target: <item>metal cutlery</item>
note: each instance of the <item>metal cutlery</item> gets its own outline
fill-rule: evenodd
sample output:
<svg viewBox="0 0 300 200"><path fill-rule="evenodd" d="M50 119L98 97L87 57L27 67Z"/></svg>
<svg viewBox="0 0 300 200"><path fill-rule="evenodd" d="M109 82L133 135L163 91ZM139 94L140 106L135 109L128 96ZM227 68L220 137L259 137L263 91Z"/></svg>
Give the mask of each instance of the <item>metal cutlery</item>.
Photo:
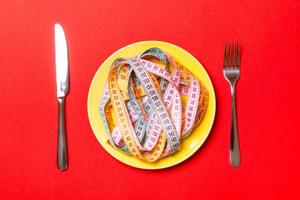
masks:
<svg viewBox="0 0 300 200"><path fill-rule="evenodd" d="M230 142L230 161L232 166L235 167L239 167L240 163L240 148L238 135L236 115L236 110L235 91L235 87L236 83L240 76L240 50L239 46L237 42L231 42L225 44L224 59L224 63L223 72L226 80L229 82L231 91L232 101L231 127Z"/></svg>
<svg viewBox="0 0 300 200"><path fill-rule="evenodd" d="M55 24L55 49L56 71L56 87L57 91L59 120L58 129L58 135L57 158L57 166L59 170L63 170L67 169L68 164L67 151L66 134L65 123L65 98L69 91L69 70L68 53L66 39L63 29L60 24Z"/></svg>

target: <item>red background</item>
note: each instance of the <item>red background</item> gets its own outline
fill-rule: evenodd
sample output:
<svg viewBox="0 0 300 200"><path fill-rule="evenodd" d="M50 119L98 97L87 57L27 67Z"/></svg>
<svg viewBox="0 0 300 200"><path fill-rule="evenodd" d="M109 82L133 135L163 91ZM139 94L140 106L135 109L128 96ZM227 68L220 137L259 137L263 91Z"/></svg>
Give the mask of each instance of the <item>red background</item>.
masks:
<svg viewBox="0 0 300 200"><path fill-rule="evenodd" d="M225 0L144 1L132 0L107 1L70 0L66 1L50 0L2 0L0 8L0 107L0 199L152 199L299 199L299 160L300 156L299 139L299 99L300 59L299 54L300 40L300 0L244 1ZM214 84L217 98L217 112L213 130L202 148L191 158L179 165L166 170L152 171L139 170L125 165L117 161L104 151L94 136L87 117L87 95L92 78L101 63L116 50L128 44L143 40L161 40L176 44L187 50L202 62L210 75ZM71 90L67 100L67 121L69 152L69 169L65 172L60 172L56 169L57 113L54 55L54 25L58 21L65 29L68 41L70 64ZM233 170L228 161L230 117L230 96L229 87L223 76L222 69L224 44L226 40L239 40L242 50L241 77L237 86L238 120L241 148L241 167Z"/></svg>

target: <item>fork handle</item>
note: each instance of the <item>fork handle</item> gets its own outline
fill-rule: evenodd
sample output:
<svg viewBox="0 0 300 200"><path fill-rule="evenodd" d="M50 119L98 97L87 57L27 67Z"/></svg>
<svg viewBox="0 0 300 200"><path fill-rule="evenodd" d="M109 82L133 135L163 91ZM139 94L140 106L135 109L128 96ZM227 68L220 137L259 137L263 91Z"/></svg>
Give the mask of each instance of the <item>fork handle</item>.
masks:
<svg viewBox="0 0 300 200"><path fill-rule="evenodd" d="M65 100L63 96L62 98L58 98L59 117L58 132L58 137L57 156L57 166L59 170L63 170L67 169L67 151L65 127Z"/></svg>
<svg viewBox="0 0 300 200"><path fill-rule="evenodd" d="M238 134L237 125L236 114L236 110L235 91L235 84L232 84L231 86L232 104L232 117L231 125L230 144L230 161L232 166L235 167L239 167L240 163L240 148Z"/></svg>

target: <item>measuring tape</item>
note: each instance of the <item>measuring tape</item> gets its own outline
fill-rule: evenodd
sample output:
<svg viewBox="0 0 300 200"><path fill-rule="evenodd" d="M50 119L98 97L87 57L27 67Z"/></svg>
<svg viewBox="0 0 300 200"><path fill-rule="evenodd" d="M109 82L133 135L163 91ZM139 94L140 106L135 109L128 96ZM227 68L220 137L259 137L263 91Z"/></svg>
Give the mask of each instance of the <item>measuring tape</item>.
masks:
<svg viewBox="0 0 300 200"><path fill-rule="evenodd" d="M204 116L208 103L208 91L204 85L190 72L183 66L175 61L171 54L164 52L158 48L151 48L141 54L133 58L120 58L114 61L111 67L103 95L100 101L99 109L100 115L104 125L105 130L108 136L108 141L113 147L133 156L138 159L150 162L154 162L158 159L174 153L179 149L181 139L187 137L192 131L196 127L200 124ZM187 98L186 102L182 100Z"/></svg>

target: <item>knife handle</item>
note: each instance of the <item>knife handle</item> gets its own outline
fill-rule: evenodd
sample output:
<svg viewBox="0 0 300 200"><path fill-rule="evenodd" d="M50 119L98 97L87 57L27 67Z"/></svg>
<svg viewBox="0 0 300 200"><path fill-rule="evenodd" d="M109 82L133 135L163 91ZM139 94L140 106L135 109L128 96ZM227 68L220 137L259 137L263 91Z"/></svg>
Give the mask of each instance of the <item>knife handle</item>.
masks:
<svg viewBox="0 0 300 200"><path fill-rule="evenodd" d="M57 159L57 166L59 170L63 170L67 169L67 161L68 163L67 156L67 150L65 126L65 101L63 96L62 98L58 98L58 103L59 111L58 109L59 114L58 118L59 118L58 130L58 134Z"/></svg>

